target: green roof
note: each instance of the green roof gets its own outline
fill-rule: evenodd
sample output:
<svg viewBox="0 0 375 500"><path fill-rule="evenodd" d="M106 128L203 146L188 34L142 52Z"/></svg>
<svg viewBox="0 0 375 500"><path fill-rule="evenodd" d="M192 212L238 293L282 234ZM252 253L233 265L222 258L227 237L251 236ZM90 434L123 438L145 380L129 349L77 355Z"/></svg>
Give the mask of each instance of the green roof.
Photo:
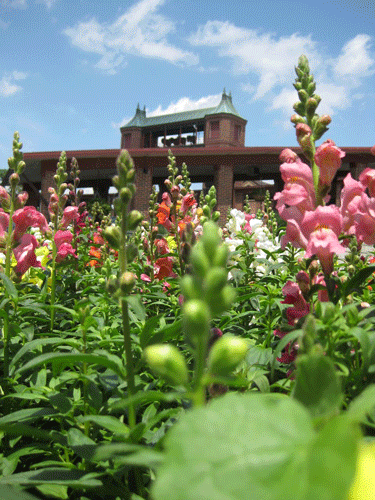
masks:
<svg viewBox="0 0 375 500"><path fill-rule="evenodd" d="M209 115L222 114L222 113L234 115L242 118L233 105L231 95L226 94L225 89L224 89L220 103L216 107L212 107L193 110L169 114L161 115L150 117L146 117L146 113L145 108L141 110L138 103L135 116L125 125L121 129L133 127L146 127L157 126L188 121L200 120Z"/></svg>

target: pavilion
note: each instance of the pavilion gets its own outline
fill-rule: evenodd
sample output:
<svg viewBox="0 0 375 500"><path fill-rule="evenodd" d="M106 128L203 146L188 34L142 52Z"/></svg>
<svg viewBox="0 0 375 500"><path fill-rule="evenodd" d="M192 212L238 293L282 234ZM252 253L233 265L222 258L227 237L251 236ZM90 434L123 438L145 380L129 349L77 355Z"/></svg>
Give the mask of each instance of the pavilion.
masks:
<svg viewBox="0 0 375 500"><path fill-rule="evenodd" d="M179 167L186 162L192 182L202 183L204 190L214 184L217 191L217 208L224 218L231 207L242 208L245 196L249 195L255 212L259 206L266 187L273 193L282 189L282 183L279 171L279 155L284 147L245 147L245 134L247 121L238 113L233 104L231 93L227 94L224 88L220 103L215 107L149 117L138 105L134 116L127 124L121 127L121 149L127 149L132 157L135 165L137 190L131 206L146 214L148 210L149 198L153 185L159 185L160 191L164 190L163 182L167 177L168 150L171 150ZM81 171L81 187L92 186L96 195L107 199L112 177L116 174L115 162L120 149L95 150L66 151L68 159L76 157ZM39 207L46 213L49 198L48 187L52 185L60 152L46 152L24 153L26 167L22 182L25 190L29 191L29 203ZM337 174L330 193L333 200L338 201L343 179L349 171L355 179L366 166L375 167L375 158L371 155L370 148L350 147L341 147L346 152L341 169ZM297 153L301 153L300 148L293 148Z"/></svg>

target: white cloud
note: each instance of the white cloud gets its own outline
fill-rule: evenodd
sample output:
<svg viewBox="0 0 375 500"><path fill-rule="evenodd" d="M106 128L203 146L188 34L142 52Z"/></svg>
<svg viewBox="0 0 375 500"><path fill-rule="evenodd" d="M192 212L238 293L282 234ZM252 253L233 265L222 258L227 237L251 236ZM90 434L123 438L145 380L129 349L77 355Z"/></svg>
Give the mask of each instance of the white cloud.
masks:
<svg viewBox="0 0 375 500"><path fill-rule="evenodd" d="M155 110L145 114L148 116L155 116L175 113L200 109L217 106L219 104L222 94L218 94L216 95L211 95L203 97L197 100L193 100L188 97L184 97L180 98L177 102L171 102L164 110L160 104Z"/></svg>
<svg viewBox="0 0 375 500"><path fill-rule="evenodd" d="M6 7L17 8L24 9L27 7L27 3L26 0L1 0L1 6Z"/></svg>
<svg viewBox="0 0 375 500"><path fill-rule="evenodd" d="M214 48L219 56L229 58L232 64L232 72L238 76L245 75L248 80L241 83L242 90L252 96L252 100L266 99L271 103L267 111L281 110L286 114L292 114L292 107L299 97L291 85L295 77L294 68L300 55L304 54L308 57L311 69L317 83L317 92L323 99L317 111L321 114L334 114L339 110L349 107L352 101L365 98L366 94L354 92L362 84L364 79L375 73L375 57L371 50L371 36L364 34L359 34L345 44L338 58L330 58L320 52L318 44L310 35L304 36L297 33L284 37L278 37L274 34L238 27L228 21L209 21L204 25L199 27L195 34L190 36L189 41L193 46L204 46Z"/></svg>
<svg viewBox="0 0 375 500"><path fill-rule="evenodd" d="M50 8L55 4L57 0L38 0L37 4L38 3L44 4L48 9L52 9Z"/></svg>
<svg viewBox="0 0 375 500"><path fill-rule="evenodd" d="M184 97L180 98L177 102L171 102L164 110L161 105L160 105L152 111L150 112L146 109L146 116L149 117L175 113L205 108L214 107L218 105L221 99L222 94L204 96L196 100L191 99L188 97ZM117 129L123 126L131 120L134 116L128 116L123 119L120 123L112 123L113 128Z"/></svg>
<svg viewBox="0 0 375 500"><path fill-rule="evenodd" d="M368 75L374 72L374 59L370 56L371 37L365 34L360 34L345 44L340 55L334 63L333 69L338 76L350 76L357 79Z"/></svg>
<svg viewBox="0 0 375 500"><path fill-rule="evenodd" d="M218 55L231 58L233 63L232 69L235 74L247 74L251 73L258 76L259 80L253 99L260 99L276 86L284 84L290 80L293 74L293 68L302 52L307 56L313 66L320 62L320 58L316 50L316 43L308 36L303 36L296 34L286 37L276 38L275 35L237 27L229 22L209 21L203 26L199 27L198 31L188 39L191 44L197 46L213 46L218 47Z"/></svg>
<svg viewBox="0 0 375 500"><path fill-rule="evenodd" d="M0 81L0 96L4 97L8 97L22 90L21 86L16 84L15 81L21 80L26 78L27 74L22 72L14 71L12 73L8 73L4 74L4 75Z"/></svg>
<svg viewBox="0 0 375 500"><path fill-rule="evenodd" d="M191 52L183 50L171 44L167 37L175 31L175 23L163 16L155 12L164 4L165 0L141 0L131 7L113 23L109 25L99 23L94 17L88 21L79 23L75 26L64 29L64 34L70 38L72 44L82 50L100 55L101 59L97 62L96 67L111 74L116 73L119 66L124 65L124 55L129 54L144 57L161 59L174 64L193 65L197 64L199 60L197 56Z"/></svg>

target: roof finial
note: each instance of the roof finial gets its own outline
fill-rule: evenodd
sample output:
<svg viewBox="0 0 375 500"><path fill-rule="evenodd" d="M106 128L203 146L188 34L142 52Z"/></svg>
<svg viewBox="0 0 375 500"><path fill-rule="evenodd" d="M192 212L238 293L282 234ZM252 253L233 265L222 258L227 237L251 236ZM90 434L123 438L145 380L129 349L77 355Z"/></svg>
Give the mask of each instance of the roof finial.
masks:
<svg viewBox="0 0 375 500"><path fill-rule="evenodd" d="M232 102L232 94L230 90L229 95L230 96L228 96L231 102Z"/></svg>
<svg viewBox="0 0 375 500"><path fill-rule="evenodd" d="M136 110L136 114L137 113L140 111L140 107L139 102L138 102Z"/></svg>

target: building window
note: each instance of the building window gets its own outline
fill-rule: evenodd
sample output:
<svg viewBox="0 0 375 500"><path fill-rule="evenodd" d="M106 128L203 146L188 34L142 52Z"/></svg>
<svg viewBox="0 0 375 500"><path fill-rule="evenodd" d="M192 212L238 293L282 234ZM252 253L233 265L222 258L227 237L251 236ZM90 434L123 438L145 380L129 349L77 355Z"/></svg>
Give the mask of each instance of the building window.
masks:
<svg viewBox="0 0 375 500"><path fill-rule="evenodd" d="M220 126L219 121L211 121L210 124L210 133L211 139L219 139L220 137Z"/></svg>
<svg viewBox="0 0 375 500"><path fill-rule="evenodd" d="M239 142L241 134L241 126L239 125L235 125L234 128L234 141Z"/></svg>
<svg viewBox="0 0 375 500"><path fill-rule="evenodd" d="M125 150L126 149L130 148L131 142L131 133L128 133L123 135L123 144L122 146Z"/></svg>

